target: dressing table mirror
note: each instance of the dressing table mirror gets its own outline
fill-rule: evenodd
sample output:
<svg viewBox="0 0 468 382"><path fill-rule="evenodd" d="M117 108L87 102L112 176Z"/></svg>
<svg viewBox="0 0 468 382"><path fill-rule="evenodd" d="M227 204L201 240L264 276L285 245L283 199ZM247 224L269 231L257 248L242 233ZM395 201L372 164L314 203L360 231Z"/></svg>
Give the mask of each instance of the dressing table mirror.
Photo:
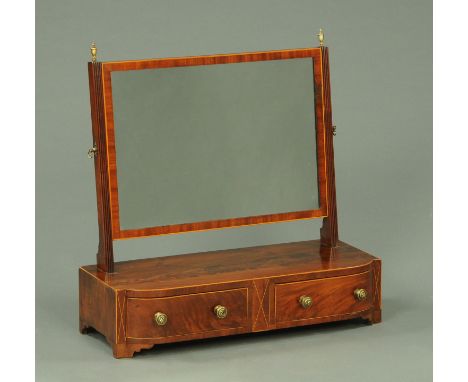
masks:
<svg viewBox="0 0 468 382"><path fill-rule="evenodd" d="M285 328L361 317L374 324L381 321L381 260L338 240L333 143L335 132L332 122L328 52L319 33L320 47L248 53L125 61L98 62L96 45L91 46L92 61L88 63L93 143L88 153L95 166L99 239L96 264L79 268L80 331L96 330L106 337L116 358L132 357L134 353L158 344ZM119 262L114 262L113 243L118 240L295 220L323 219L320 238L314 240Z"/></svg>

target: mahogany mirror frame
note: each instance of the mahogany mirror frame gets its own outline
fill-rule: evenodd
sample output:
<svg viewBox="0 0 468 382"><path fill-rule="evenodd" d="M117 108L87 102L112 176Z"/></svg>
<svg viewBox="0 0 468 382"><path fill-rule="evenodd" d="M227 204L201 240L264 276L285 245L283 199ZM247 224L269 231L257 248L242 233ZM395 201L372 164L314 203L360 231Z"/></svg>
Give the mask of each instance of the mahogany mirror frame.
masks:
<svg viewBox="0 0 468 382"><path fill-rule="evenodd" d="M197 231L317 218L323 218L323 225L321 231L321 244L325 247L335 247L338 239L333 146L334 129L332 125L328 54L328 48L322 46L317 48L309 48L230 54L122 61L98 62L94 60L88 64L93 142L93 148L89 151L94 158L99 228L99 246L97 256L97 264L99 269L105 272L113 272L114 265L113 252L113 241L124 239ZM317 164L317 173L319 192L319 209L256 216L252 216L142 228L120 230L117 170L111 72L120 71L221 64L288 59L312 58L313 66L316 130Z"/></svg>

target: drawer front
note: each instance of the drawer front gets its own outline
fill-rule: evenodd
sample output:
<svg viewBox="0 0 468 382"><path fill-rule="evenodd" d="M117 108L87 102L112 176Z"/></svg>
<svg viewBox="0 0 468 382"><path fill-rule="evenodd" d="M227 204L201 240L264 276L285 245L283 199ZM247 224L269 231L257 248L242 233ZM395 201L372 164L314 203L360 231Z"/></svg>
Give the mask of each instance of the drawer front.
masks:
<svg viewBox="0 0 468 382"><path fill-rule="evenodd" d="M248 296L247 288L239 289L162 298L128 298L127 303L127 338L157 338L190 334L223 329L232 329L246 326L248 322L247 296ZM227 315L223 318L218 317L214 309L218 306L227 308ZM158 312L162 325L158 325L154 318ZM222 316L223 311L218 309L218 313Z"/></svg>
<svg viewBox="0 0 468 382"><path fill-rule="evenodd" d="M372 299L371 292L371 281L369 271L361 274L298 282L279 284L275 285L275 312L276 322L283 322L300 320L358 312L370 308ZM304 297L301 305L301 297ZM309 302L311 306L307 306ZM364 292L366 295L364 299Z"/></svg>

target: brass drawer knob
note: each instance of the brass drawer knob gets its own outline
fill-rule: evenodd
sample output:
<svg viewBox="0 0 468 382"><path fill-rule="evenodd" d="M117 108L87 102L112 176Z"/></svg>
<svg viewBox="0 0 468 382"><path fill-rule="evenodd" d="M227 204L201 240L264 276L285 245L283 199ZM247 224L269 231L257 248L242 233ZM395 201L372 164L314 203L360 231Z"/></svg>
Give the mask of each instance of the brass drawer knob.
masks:
<svg viewBox="0 0 468 382"><path fill-rule="evenodd" d="M309 296L303 295L299 298L299 302L301 306L305 309L309 308L312 304L312 298Z"/></svg>
<svg viewBox="0 0 468 382"><path fill-rule="evenodd" d="M214 307L214 312L217 318L222 319L226 318L228 314L228 311L226 307L221 305L218 305Z"/></svg>
<svg viewBox="0 0 468 382"><path fill-rule="evenodd" d="M166 314L161 312L157 312L156 314L155 312L153 319L156 325L157 324L159 326L163 326L167 324L168 318Z"/></svg>
<svg viewBox="0 0 468 382"><path fill-rule="evenodd" d="M354 295L357 300L359 301L363 301L367 299L367 291L365 289L361 288L354 290Z"/></svg>

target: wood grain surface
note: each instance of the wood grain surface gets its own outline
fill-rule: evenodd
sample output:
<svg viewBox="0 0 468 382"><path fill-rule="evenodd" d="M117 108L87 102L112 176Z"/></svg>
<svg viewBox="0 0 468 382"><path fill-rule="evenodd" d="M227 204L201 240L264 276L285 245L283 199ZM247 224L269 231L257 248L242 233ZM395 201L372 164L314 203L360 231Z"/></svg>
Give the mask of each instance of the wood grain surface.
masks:
<svg viewBox="0 0 468 382"><path fill-rule="evenodd" d="M131 357L136 351L158 344L299 326L361 317L373 323L381 321L380 259L342 242L338 242L337 248L324 248L318 240L253 247L120 262L115 263L115 273L102 272L94 265L80 268L80 329L83 333L89 328L93 328L105 335L116 357ZM158 310L168 315L167 326L159 327L153 323L153 316ZM311 296L314 303L310 309L305 310L299 306L298 299L303 293ZM227 318L220 320L213 314L213 307L219 304L226 306L229 312ZM356 288L365 288L368 292L368 298L361 302L356 300L353 293Z"/></svg>
<svg viewBox="0 0 468 382"><path fill-rule="evenodd" d="M110 196L109 187L110 183L108 169L108 156L107 141L105 125L105 111L102 82L102 63L88 63L90 98L92 127L93 143L96 147L97 151L94 157L95 176L98 220L99 236L99 242L97 254L97 265L102 271L109 272L113 272L114 259L113 254L113 245Z"/></svg>
<svg viewBox="0 0 468 382"><path fill-rule="evenodd" d="M313 318L365 311L370 308L372 302L371 289L371 279L369 271L359 274L307 281L279 284L275 286L275 316L277 322L301 320ZM363 301L358 301L354 296L354 290L359 288L364 288L369 294L368 298ZM308 308L303 308L299 302L299 298L304 295L308 296L312 298L312 305Z"/></svg>
<svg viewBox="0 0 468 382"><path fill-rule="evenodd" d="M216 330L246 327L248 323L248 288L229 290L217 292L199 293L174 297L145 299L139 298L128 298L127 337L135 339L168 337L189 334L193 334ZM168 320L165 326L154 325L153 317L156 312L161 312L167 315ZM224 305L228 311L227 318L218 319L213 310L216 305Z"/></svg>
<svg viewBox="0 0 468 382"><path fill-rule="evenodd" d="M79 271L79 329L83 334L92 329L99 331L111 345L115 358L131 357L137 352L159 344L308 325L360 317L372 323L379 323L382 318L381 275L381 260L338 239L331 101L328 49L324 47L276 51L88 64L93 137L98 150L94 160L95 166L99 232L99 244L96 265L82 266ZM223 64L308 57L313 58L316 102L318 170L320 209L287 213L129 230L120 231L115 143L113 120L111 72L117 70L137 70L168 67ZM323 217L320 240L304 241L118 262L114 263L112 240L309 218ZM164 327L153 324L153 316L158 310L168 315L168 322ZM212 309L218 304L226 306L229 312L225 319L217 319ZM297 302L301 295L309 295L313 301L312 307L305 309ZM353 291L362 287L369 293L366 300L357 302Z"/></svg>
<svg viewBox="0 0 468 382"><path fill-rule="evenodd" d="M214 284L237 281L243 281L275 276L296 276L302 274L312 277L323 277L329 274L348 274L366 270L375 257L340 241L331 259L322 258L320 240L307 241L287 243L180 255L119 262L115 263L115 271L112 275L100 272L95 265L82 267L85 271L102 280L114 289L128 289L128 295L136 297L159 297L153 291Z"/></svg>
<svg viewBox="0 0 468 382"><path fill-rule="evenodd" d="M322 47L322 64L323 86L324 125L325 137L325 150L326 172L325 178L327 179L326 189L327 209L327 216L323 219L323 223L320 232L322 245L328 247L336 247L338 240L338 223L337 212L336 191L335 176L334 153L334 147L333 143L334 135L332 117L331 94L329 60L328 47Z"/></svg>
<svg viewBox="0 0 468 382"><path fill-rule="evenodd" d="M327 216L327 188L325 150L325 136L324 121L321 49L317 48L300 49L204 56L154 59L133 61L109 62L102 63L103 94L104 98L104 109L99 111L105 114L105 132L107 139L107 162L109 178L109 201L111 212L112 237L114 240L197 231L243 226L304 219L319 218ZM120 224L117 157L118 153L116 151L111 72L116 71L141 70L173 67L207 65L273 60L291 59L293 58L311 58L313 65L315 100L317 157L319 193L319 209L313 210L283 212L258 216L248 216L199 222L187 222L180 224L152 227L138 227L122 230ZM142 167L148 164L142 163Z"/></svg>

